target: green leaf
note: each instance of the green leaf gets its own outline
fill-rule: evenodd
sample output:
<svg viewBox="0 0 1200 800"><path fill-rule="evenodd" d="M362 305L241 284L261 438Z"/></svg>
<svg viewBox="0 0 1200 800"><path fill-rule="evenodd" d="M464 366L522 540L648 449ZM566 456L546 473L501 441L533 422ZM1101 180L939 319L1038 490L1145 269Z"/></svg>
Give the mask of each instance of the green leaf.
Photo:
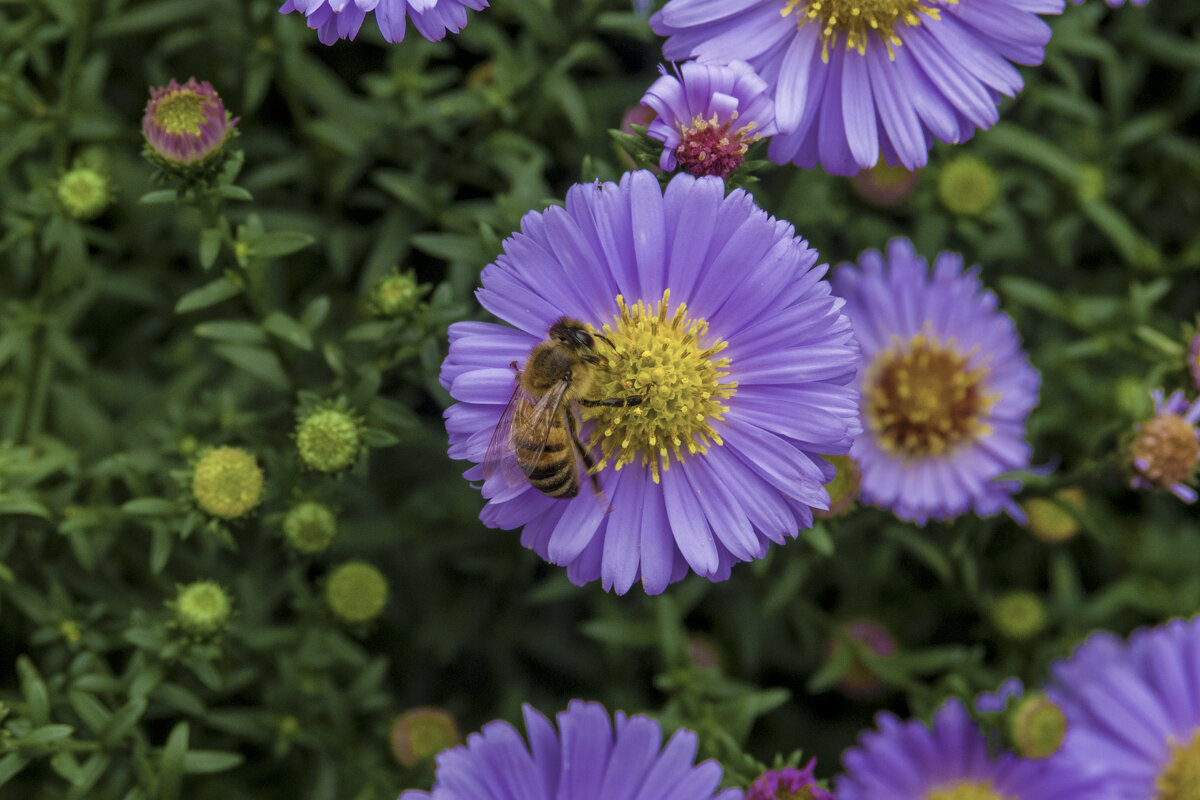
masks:
<svg viewBox="0 0 1200 800"><path fill-rule="evenodd" d="M36 729L22 739L22 743L28 745L42 745L52 743L69 737L75 730L72 726L64 724L47 724Z"/></svg>
<svg viewBox="0 0 1200 800"><path fill-rule="evenodd" d="M218 228L206 228L201 231L199 247L199 257L200 265L206 270L211 268L219 255L222 243L222 231Z"/></svg>
<svg viewBox="0 0 1200 800"><path fill-rule="evenodd" d="M121 506L122 511L129 514L155 516L176 514L180 509L175 502L163 498L148 497L144 498L137 498L128 501Z"/></svg>
<svg viewBox="0 0 1200 800"><path fill-rule="evenodd" d="M211 306L238 295L243 290L226 278L222 277L187 293L180 298L175 307L175 312L179 314L190 312Z"/></svg>
<svg viewBox="0 0 1200 800"><path fill-rule="evenodd" d="M281 363L275 354L263 348L237 344L222 343L215 346L214 351L223 358L275 388L286 391L291 383Z"/></svg>
<svg viewBox="0 0 1200 800"><path fill-rule="evenodd" d="M248 242L250 254L259 257L277 257L291 254L314 243L316 238L304 232L290 231L278 231L265 234Z"/></svg>
<svg viewBox="0 0 1200 800"><path fill-rule="evenodd" d="M101 741L110 747L119 745L131 732L147 709L147 700L143 697L134 697L113 713L107 725L100 736Z"/></svg>
<svg viewBox="0 0 1200 800"><path fill-rule="evenodd" d="M257 324L240 320L219 320L201 323L195 326L194 331L198 336L224 342L254 345L263 344L267 341L267 337L262 328Z"/></svg>
<svg viewBox="0 0 1200 800"><path fill-rule="evenodd" d="M177 190L159 190L146 193L139 198L139 203L147 205L153 205L175 203L178 199L178 195Z"/></svg>
<svg viewBox="0 0 1200 800"><path fill-rule="evenodd" d="M69 702L76 713L93 734L99 735L109 726L113 714L91 693L76 689L69 692Z"/></svg>
<svg viewBox="0 0 1200 800"><path fill-rule="evenodd" d="M184 759L184 771L190 774L195 773L212 773L224 771L238 766L245 760L241 754L229 752L202 750L195 750L186 752Z"/></svg>
<svg viewBox="0 0 1200 800"><path fill-rule="evenodd" d="M248 191L235 185L227 184L223 184L218 187L216 191L219 196L225 199L247 201L253 201L253 195Z"/></svg>
<svg viewBox="0 0 1200 800"><path fill-rule="evenodd" d="M74 785L81 785L83 781L83 775L73 754L69 751L60 751L51 758L50 763L52 769L65 780Z"/></svg>
<svg viewBox="0 0 1200 800"><path fill-rule="evenodd" d="M159 790L159 796L165 800L175 800L179 795L182 783L189 736L189 727L187 721L180 721L173 728L162 751Z"/></svg>
<svg viewBox="0 0 1200 800"><path fill-rule="evenodd" d="M17 660L17 668L25 700L28 705L28 716L33 725L40 726L49 724L50 716L49 696L46 686L31 659L26 655L20 655Z"/></svg>
<svg viewBox="0 0 1200 800"><path fill-rule="evenodd" d="M0 760L0 786L2 786L14 777L29 763L30 759L21 756L15 752L11 752Z"/></svg>
<svg viewBox="0 0 1200 800"><path fill-rule="evenodd" d="M281 311L272 311L262 323L263 329L302 350L311 351L313 347L313 342L311 336L306 328L291 317Z"/></svg>

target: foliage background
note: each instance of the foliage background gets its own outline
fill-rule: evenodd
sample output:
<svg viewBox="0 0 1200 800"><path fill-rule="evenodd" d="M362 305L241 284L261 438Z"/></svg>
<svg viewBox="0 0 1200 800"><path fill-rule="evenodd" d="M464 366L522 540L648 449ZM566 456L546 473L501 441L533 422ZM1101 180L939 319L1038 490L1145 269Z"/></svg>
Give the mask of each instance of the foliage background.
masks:
<svg viewBox="0 0 1200 800"><path fill-rule="evenodd" d="M1199 6L1171 1L1113 10L1094 0L1054 20L1045 66L1026 70L1026 93L1002 106L1002 124L959 147L936 145L911 197L888 209L863 201L847 180L789 167L764 170L751 192L835 263L907 234L924 254L961 250L1013 316L1044 382L1029 434L1049 476L1031 478L1023 500L1069 484L1086 490L1082 536L1062 545L1045 545L1009 519L970 519L918 529L871 508L823 524L717 585L693 577L656 599L569 586L564 573L477 520L481 500L446 457L440 413L450 399L436 382L449 322L482 316L470 293L524 212L545 207L577 180L614 179L624 167L608 133L656 76L659 41L621 0L500 0L443 43L384 44L370 20L357 41L323 48L297 15L282 17L268 0L50 0L0 3L0 718L0 798L385 798L432 781L431 764L400 767L387 744L391 718L414 705L444 706L467 732L496 717L517 721L523 701L551 714L578 696L700 730L705 755L720 755L732 783L752 779L760 762L799 748L820 757L823 777L878 709L924 714L946 693L989 689L1010 673L1038 683L1050 661L1093 627L1119 631L1200 610L1200 563L1195 510L1169 497L1127 491L1117 448L1134 423L1150 414L1149 388L1190 387L1185 354L1200 296ZM239 121L244 164L216 217L154 195L138 126L150 86L193 75L212 82ZM201 525L180 479L202 445L244 446L266 470L267 490L261 510L240 525ZM291 436L299 403L341 396L366 418L372 450L346 476L303 471ZM871 663L891 687L882 699L855 703L831 688L851 662L826 657L837 624L859 615L885 622L902 645L899 656ZM383 617L360 628L340 624L322 602L323 576L350 557L372 562L389 578L390 595ZM217 641L191 642L170 624L176 585L211 578L231 592L237 614ZM937 196L940 170L965 152L988 163L997 176L1000 199L978 218L952 214ZM302 496L337 507L341 534L329 553L301 559L282 545L280 515ZM79 158L105 165L116 202L87 224L70 218L54 202L54 181ZM1034 591L1046 605L1047 627L1030 641L1005 640L989 615L995 598L1016 588ZM398 266L426 287L425 303L394 319L371 317L365 300L376 281ZM715 653L719 669L694 667L688 641Z"/></svg>

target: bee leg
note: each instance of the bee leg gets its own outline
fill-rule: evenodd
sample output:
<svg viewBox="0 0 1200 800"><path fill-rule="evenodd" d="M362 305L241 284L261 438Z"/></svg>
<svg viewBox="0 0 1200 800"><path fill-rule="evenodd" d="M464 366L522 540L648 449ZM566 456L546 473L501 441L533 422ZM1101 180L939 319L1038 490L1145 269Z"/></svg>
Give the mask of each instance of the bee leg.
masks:
<svg viewBox="0 0 1200 800"><path fill-rule="evenodd" d="M573 414L567 413L570 438L576 451L583 463L594 492L599 496L603 497L603 491L595 471L595 461L587 448L579 439L577 424Z"/></svg>
<svg viewBox="0 0 1200 800"><path fill-rule="evenodd" d="M626 397L597 399L581 399L578 401L582 406L593 407L601 406L608 407L620 406L622 407L639 405L645 399L646 395L631 395Z"/></svg>

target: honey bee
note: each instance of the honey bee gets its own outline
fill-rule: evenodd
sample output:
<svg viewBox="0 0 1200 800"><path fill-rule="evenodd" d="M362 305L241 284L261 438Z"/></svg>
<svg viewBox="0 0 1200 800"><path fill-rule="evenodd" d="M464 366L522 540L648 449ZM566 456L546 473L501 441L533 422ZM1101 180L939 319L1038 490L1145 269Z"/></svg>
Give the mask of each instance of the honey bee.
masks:
<svg viewBox="0 0 1200 800"><path fill-rule="evenodd" d="M550 497L574 498L579 492L579 460L583 465L597 497L603 497L603 492L595 472L595 462L588 448L580 439L574 406L636 406L642 402L644 395L598 399L589 398L597 370L604 369L607 362L596 352L596 339L612 346L606 337L591 333L581 321L562 316L551 325L547 339L534 347L521 370L515 360L511 364L516 373L516 385L489 442L483 463L484 479L500 472L511 487L526 481Z"/></svg>

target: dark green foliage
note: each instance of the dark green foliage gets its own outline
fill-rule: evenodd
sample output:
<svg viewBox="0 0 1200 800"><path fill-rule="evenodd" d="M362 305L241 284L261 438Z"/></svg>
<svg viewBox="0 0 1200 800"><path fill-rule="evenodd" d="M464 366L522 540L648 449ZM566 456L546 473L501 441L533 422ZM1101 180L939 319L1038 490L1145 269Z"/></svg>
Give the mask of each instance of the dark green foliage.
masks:
<svg viewBox="0 0 1200 800"><path fill-rule="evenodd" d="M570 586L563 572L477 520L481 499L446 456L441 414L450 397L436 381L451 321L484 318L472 296L479 274L526 212L558 201L575 180L615 179L627 165L609 133L655 78L659 43L623 0L498 0L456 37L386 46L369 20L357 41L323 48L298 15L280 16L271 0L57 0L0 5L0 790L4 798L384 799L433 780L430 762L402 768L389 752L389 721L411 706L444 706L467 732L496 717L517 720L524 701L551 715L578 696L700 731L704 755L722 759L730 782L744 785L781 752L820 756L822 778L878 708L925 715L947 694L970 695L1013 673L1033 684L1091 628L1128 629L1200 610L1196 511L1170 496L1131 493L1118 446L1150 409L1149 389L1191 387L1185 360L1200 301L1200 53L1197 6L1168 0L1113 11L1094 0L1059 17L1043 68L1025 69L1026 93L1002 106L1003 123L960 147L936 145L911 197L884 209L869 204L842 178L757 162L753 194L835 264L905 234L926 254L960 250L1014 318L1044 385L1029 428L1038 465L1022 499L1077 485L1087 496L1078 539L1044 545L1009 519L965 519L918 529L871 508L825 522L719 585L692 577L657 599ZM240 124L221 172L188 186L154 181L138 126L149 86L194 76L212 82ZM235 520L209 516L192 497L192 468L206 446L242 447L266 475L260 504ZM366 454L340 475L304 470L292 439L298 412L330 404L361 417ZM358 627L341 624L324 603L323 576L350 558L372 562L389 580L388 604L380 618ZM997 176L997 200L979 216L953 215L938 198L938 174L964 153L984 161ZM216 580L234 599L225 631L204 638L182 631L170 606L180 584ZM282 515L303 499L333 507L340 531L329 551L303 558L284 546ZM1005 641L987 620L993 598L1022 587L1046 602L1047 628L1028 642ZM56 180L82 162L108 175L115 201L91 221L73 218L55 197ZM884 622L901 646L889 660L826 650L843 621L857 616ZM833 687L858 662L887 684L877 700L848 701ZM410 282L411 294L389 312L376 294L388 277ZM643 140L618 138L640 160L658 162ZM692 663L702 646L719 666Z"/></svg>

